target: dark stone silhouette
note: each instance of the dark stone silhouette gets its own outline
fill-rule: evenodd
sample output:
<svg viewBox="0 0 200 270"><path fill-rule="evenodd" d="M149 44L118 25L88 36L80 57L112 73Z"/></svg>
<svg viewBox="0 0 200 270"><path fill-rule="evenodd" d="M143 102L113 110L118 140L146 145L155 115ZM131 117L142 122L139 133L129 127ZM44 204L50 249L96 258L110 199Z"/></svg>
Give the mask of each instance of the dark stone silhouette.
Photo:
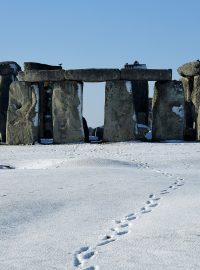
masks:
<svg viewBox="0 0 200 270"><path fill-rule="evenodd" d="M88 143L89 141L89 131L86 119L83 117L82 118L83 123L84 135L84 141Z"/></svg>

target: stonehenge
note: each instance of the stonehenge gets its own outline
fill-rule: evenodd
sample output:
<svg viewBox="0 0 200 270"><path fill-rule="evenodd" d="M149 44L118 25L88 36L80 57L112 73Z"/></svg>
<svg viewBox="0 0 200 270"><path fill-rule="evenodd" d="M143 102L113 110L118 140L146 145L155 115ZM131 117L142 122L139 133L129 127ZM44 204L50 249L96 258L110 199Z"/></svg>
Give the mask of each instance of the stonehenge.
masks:
<svg viewBox="0 0 200 270"><path fill-rule="evenodd" d="M56 66L32 62L25 62L23 72L17 62L0 62L0 142L10 145L42 143L46 141L56 144L76 143L87 141L83 121L83 100L84 82L106 82L105 91L104 124L101 137L104 142L120 142L139 139L145 140L145 135L151 128L152 122L152 141L183 140L200 140L200 63L198 60L179 67L178 71L182 78L178 81L172 79L172 69L148 69L145 64L140 64L136 61L132 64L125 64L123 68L117 69L98 68L66 70L60 65ZM148 81L155 81L153 99L149 99Z"/></svg>

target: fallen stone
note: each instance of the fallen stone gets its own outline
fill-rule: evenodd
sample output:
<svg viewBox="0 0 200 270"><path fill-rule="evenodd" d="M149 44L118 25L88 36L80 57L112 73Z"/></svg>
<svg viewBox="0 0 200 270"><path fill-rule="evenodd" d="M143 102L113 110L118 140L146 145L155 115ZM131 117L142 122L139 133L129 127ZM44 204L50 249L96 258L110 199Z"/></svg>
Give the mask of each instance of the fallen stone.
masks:
<svg viewBox="0 0 200 270"><path fill-rule="evenodd" d="M192 77L198 75L200 75L200 61L198 60L196 61L187 63L179 67L177 70L180 75L184 77Z"/></svg>
<svg viewBox="0 0 200 270"><path fill-rule="evenodd" d="M21 68L16 62L12 61L3 61L5 62L0 62L0 75L15 75L15 76L17 75L20 70L21 72Z"/></svg>
<svg viewBox="0 0 200 270"><path fill-rule="evenodd" d="M35 92L35 88L32 84L25 82L18 82L16 81L11 84L10 88L9 103L7 117L6 143L11 145L28 144L32 144L38 140L37 133L38 135L38 121L36 124L37 110L37 104L38 102L37 97L37 93Z"/></svg>
<svg viewBox="0 0 200 270"><path fill-rule="evenodd" d="M18 80L20 81L31 82L43 82L48 81L50 82L62 81L65 79L64 76L64 70L28 70L24 72L19 72L18 76Z"/></svg>
<svg viewBox="0 0 200 270"><path fill-rule="evenodd" d="M80 83L66 81L66 82L55 83L53 89L52 106L53 128L53 135L54 143L62 144L67 143L71 143L80 142L84 141L84 134L82 118L82 84Z"/></svg>
<svg viewBox="0 0 200 270"><path fill-rule="evenodd" d="M170 81L166 82L155 82L153 101L153 112L152 135L154 141L175 140L183 140L184 136L185 124L185 107L184 92L182 84L180 81Z"/></svg>
<svg viewBox="0 0 200 270"><path fill-rule="evenodd" d="M136 117L135 110L132 97L132 88L130 88L130 84L127 84L127 82L122 80L112 81L106 82L105 101L105 111L104 115L105 119L104 124L104 130L103 139L104 141L115 142L126 141L135 139L136 127Z"/></svg>
<svg viewBox="0 0 200 270"><path fill-rule="evenodd" d="M56 66L45 64L33 62L25 62L24 65L24 69L25 71L30 70L61 70L62 68L62 66Z"/></svg>
<svg viewBox="0 0 200 270"><path fill-rule="evenodd" d="M158 81L162 81L171 80L172 78L172 70L170 69L131 69L121 69L121 79L124 80L135 80Z"/></svg>
<svg viewBox="0 0 200 270"><path fill-rule="evenodd" d="M93 69L84 69L70 70L66 70L65 75L65 79L68 80L80 81L89 82L101 82L113 80L119 80L120 78L120 71L117 69L95 69L91 68Z"/></svg>

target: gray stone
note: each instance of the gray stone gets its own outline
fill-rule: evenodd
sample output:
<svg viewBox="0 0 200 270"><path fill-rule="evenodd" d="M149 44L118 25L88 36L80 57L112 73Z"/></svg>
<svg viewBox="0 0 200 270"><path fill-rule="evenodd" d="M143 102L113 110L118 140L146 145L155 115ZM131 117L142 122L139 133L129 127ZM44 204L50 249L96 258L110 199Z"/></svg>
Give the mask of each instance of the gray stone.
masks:
<svg viewBox="0 0 200 270"><path fill-rule="evenodd" d="M0 75L15 75L15 76L17 75L20 70L21 72L21 68L16 62L12 61L6 61L4 62L0 62Z"/></svg>
<svg viewBox="0 0 200 270"><path fill-rule="evenodd" d="M59 81L63 81L64 79L64 70L28 70L24 72L19 72L18 76L18 80L20 81L31 82L39 82L52 81L54 82Z"/></svg>
<svg viewBox="0 0 200 270"><path fill-rule="evenodd" d="M148 86L148 81L132 81L133 95L133 101L135 105L136 116L137 118L137 122L140 124L148 125L148 93L149 95Z"/></svg>
<svg viewBox="0 0 200 270"><path fill-rule="evenodd" d="M12 82L12 77L11 75L7 75L1 76L0 74L0 141L5 142L6 140L6 128L7 114L9 95L9 89L10 85Z"/></svg>
<svg viewBox="0 0 200 270"><path fill-rule="evenodd" d="M53 89L52 106L53 128L53 135L54 143L71 143L84 141L84 135L82 119L82 84L80 83L66 81L66 82L55 83Z"/></svg>
<svg viewBox="0 0 200 270"><path fill-rule="evenodd" d="M24 69L25 71L30 70L58 70L62 69L62 66L56 66L44 64L35 62L25 62L24 65Z"/></svg>
<svg viewBox="0 0 200 270"><path fill-rule="evenodd" d="M181 79L182 85L183 83L185 102L185 125L186 123L185 130L184 139L187 140L196 140L196 126L195 128L196 122L196 115L195 110L196 112L195 105L196 101L194 87L194 77L186 78L187 77L182 77Z"/></svg>
<svg viewBox="0 0 200 270"><path fill-rule="evenodd" d="M198 60L196 61L187 63L179 67L177 70L180 75L184 77L192 77L198 75L200 75L200 61Z"/></svg>
<svg viewBox="0 0 200 270"><path fill-rule="evenodd" d="M197 121L197 141L200 141L200 107L199 107Z"/></svg>
<svg viewBox="0 0 200 270"><path fill-rule="evenodd" d="M37 141L38 127L38 118L37 113L38 115L37 108L38 100L37 86L34 86L29 83L25 82L13 82L10 87L9 103L7 117L7 121L6 140L7 144L13 145L26 144L32 144Z"/></svg>
<svg viewBox="0 0 200 270"><path fill-rule="evenodd" d="M89 82L100 82L112 80L119 80L120 78L120 70L118 69L97 69L91 68L93 69L84 69L70 70L66 70L65 75L65 79L68 80L80 81Z"/></svg>
<svg viewBox="0 0 200 270"><path fill-rule="evenodd" d="M121 79L124 80L135 80L158 81L162 81L171 80L172 78L172 70L170 69L132 69L128 69L124 68L126 69L121 69Z"/></svg>
<svg viewBox="0 0 200 270"><path fill-rule="evenodd" d="M191 79L183 77L180 80L182 83L184 91L185 101L190 102L192 100L193 84L193 79L189 78Z"/></svg>
<svg viewBox="0 0 200 270"><path fill-rule="evenodd" d="M154 141L171 140L183 140L185 125L185 114L184 93L182 83L179 81L170 81L166 82L156 82L155 84L153 100L153 112L152 135Z"/></svg>
<svg viewBox="0 0 200 270"><path fill-rule="evenodd" d="M192 100L195 106L196 113L198 114L199 109L200 105L200 76L195 76L194 79L193 89Z"/></svg>
<svg viewBox="0 0 200 270"><path fill-rule="evenodd" d="M128 82L121 80L117 80L115 81L110 81L106 83L105 100L105 111L104 115L105 119L104 124L104 132L103 137L104 141L114 142L125 141L131 140L135 138L136 128L136 117L135 110L132 98L132 90L130 82Z"/></svg>

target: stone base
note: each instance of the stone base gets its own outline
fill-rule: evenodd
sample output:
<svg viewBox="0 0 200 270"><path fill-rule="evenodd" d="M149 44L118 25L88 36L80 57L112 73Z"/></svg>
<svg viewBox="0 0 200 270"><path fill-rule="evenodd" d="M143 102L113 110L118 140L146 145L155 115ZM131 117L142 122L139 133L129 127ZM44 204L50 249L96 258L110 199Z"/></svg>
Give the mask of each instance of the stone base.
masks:
<svg viewBox="0 0 200 270"><path fill-rule="evenodd" d="M110 142L116 142L132 140L135 138L136 122L136 118L135 109L133 104L132 91L132 85L130 81L126 82L127 81L117 80L115 81L111 81L106 83L105 99L105 112L104 116L105 118L104 125L104 129L103 140Z"/></svg>
<svg viewBox="0 0 200 270"><path fill-rule="evenodd" d="M152 135L154 141L171 140L183 140L184 136L185 122L185 114L184 93L182 83L179 81L168 81L164 82L156 82L155 84L153 102L153 112Z"/></svg>

